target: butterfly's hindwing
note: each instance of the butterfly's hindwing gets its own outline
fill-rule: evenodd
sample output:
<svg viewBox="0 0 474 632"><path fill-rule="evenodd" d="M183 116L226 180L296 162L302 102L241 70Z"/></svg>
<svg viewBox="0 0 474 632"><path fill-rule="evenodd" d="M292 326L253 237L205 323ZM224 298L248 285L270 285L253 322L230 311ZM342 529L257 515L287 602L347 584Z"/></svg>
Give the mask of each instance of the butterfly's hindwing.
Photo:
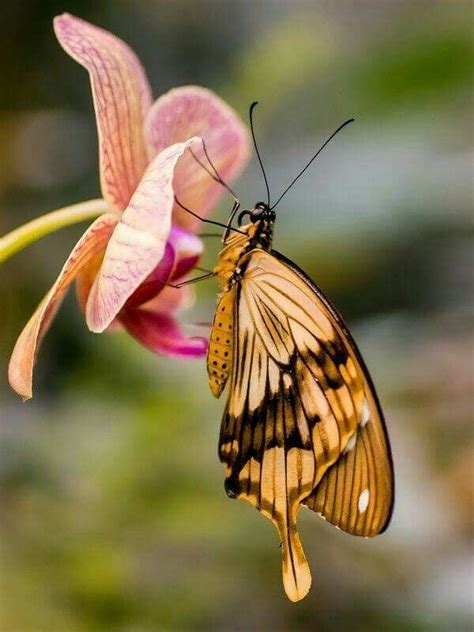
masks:
<svg viewBox="0 0 474 632"><path fill-rule="evenodd" d="M296 514L303 503L347 531L367 535L378 533L388 520L391 509L393 484L390 455L381 415L370 380L353 341L337 315L313 285L287 262L256 248L246 255L245 270L236 291L233 314L235 332L232 373L228 400L222 425L219 451L226 470L226 489L229 496L247 499L277 525L282 543L284 584L289 597L294 600L301 599L310 587L310 573L296 529Z"/></svg>
<svg viewBox="0 0 474 632"><path fill-rule="evenodd" d="M327 472L313 493L303 503L332 523L351 534L370 537L382 532L388 525L391 511L392 495L385 494L385 484L390 485L392 475L390 461L379 458L387 449L387 444L377 424L369 423L368 413L364 424L364 418L351 442L350 448L343 453L340 458Z"/></svg>

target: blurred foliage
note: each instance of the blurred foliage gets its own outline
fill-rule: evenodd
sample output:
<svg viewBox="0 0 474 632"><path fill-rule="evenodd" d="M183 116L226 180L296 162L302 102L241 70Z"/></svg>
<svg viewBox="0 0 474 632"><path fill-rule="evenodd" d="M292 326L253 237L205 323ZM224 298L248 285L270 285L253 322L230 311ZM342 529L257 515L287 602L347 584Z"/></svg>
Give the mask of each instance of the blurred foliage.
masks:
<svg viewBox="0 0 474 632"><path fill-rule="evenodd" d="M120 333L95 337L87 333L72 295L66 302L45 341L38 365L35 400L22 406L3 381L0 386L0 498L2 503L0 628L6 632L149 632L157 630L361 630L411 631L472 629L472 438L474 340L472 330L473 249L472 244L472 4L465 2L303 2L206 0L93 2L73 0L67 6L52 0L39 3L22 0L3 9L0 21L2 52L0 79L0 227L1 233L42 212L98 195L95 133L87 75L62 52L52 35L51 18L66 9L115 32L131 43L145 64L156 95L176 84L203 83L226 97L245 116L249 103L258 99L257 132L275 197L341 120L354 115L358 121L333 142L279 207L276 246L306 269L339 306L353 328L371 369L388 418L397 475L397 501L393 524L383 537L370 541L351 538L302 511L302 536L315 577L308 598L296 606L287 602L281 587L279 550L275 530L247 504L230 502L224 493L216 449L222 402L214 402L207 388L204 364L156 359ZM16 335L53 279L81 228L48 237L3 265L0 278L0 356L3 376ZM262 197L262 179L254 162L236 187L246 205ZM211 281L197 288L197 304L189 322L210 320L216 291ZM209 240L204 265L212 265L219 243ZM224 202L215 217L225 218L229 205Z"/></svg>

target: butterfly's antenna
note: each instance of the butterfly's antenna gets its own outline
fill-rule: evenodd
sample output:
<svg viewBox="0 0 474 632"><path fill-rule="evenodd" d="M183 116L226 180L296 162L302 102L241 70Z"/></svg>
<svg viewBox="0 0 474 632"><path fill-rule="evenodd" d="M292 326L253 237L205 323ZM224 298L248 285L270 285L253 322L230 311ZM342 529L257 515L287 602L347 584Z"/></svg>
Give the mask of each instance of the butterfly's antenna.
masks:
<svg viewBox="0 0 474 632"><path fill-rule="evenodd" d="M296 182L305 172L313 162L316 158L326 146L342 129L355 120L354 118L350 118L341 124L331 135L318 150L315 154L306 165L292 181L280 196L275 204L270 208L273 209L278 205L281 200L292 187Z"/></svg>
<svg viewBox="0 0 474 632"><path fill-rule="evenodd" d="M231 230L245 235L245 233L236 228L223 223L207 219L202 217L181 203L175 195L174 199L177 205L183 210L187 212L197 219L205 223L218 226L227 230Z"/></svg>
<svg viewBox="0 0 474 632"><path fill-rule="evenodd" d="M202 144L204 153L212 171L208 169L206 165L199 159L190 148L189 151L198 164L202 167L211 178L225 188L229 193L233 199L234 203L229 219L226 226L226 230L224 234L224 241L227 237L232 227L233 220L240 206L240 202L239 200L233 191L221 177L216 168L209 155L205 141L202 138Z"/></svg>
<svg viewBox="0 0 474 632"><path fill-rule="evenodd" d="M253 121L253 111L258 104L257 100L251 104L249 111L249 115L251 131L254 146L256 153L261 169L265 183L267 195L267 206L270 207L270 193L269 186L266 174L261 156L258 147L256 140Z"/></svg>
<svg viewBox="0 0 474 632"><path fill-rule="evenodd" d="M235 201L238 201L238 199L233 191L230 187L222 178L218 172L216 168L209 155L205 141L202 139L203 150L207 160L211 168L211 170L199 159L192 149L188 149L195 160L207 173L214 181L218 183L226 189Z"/></svg>

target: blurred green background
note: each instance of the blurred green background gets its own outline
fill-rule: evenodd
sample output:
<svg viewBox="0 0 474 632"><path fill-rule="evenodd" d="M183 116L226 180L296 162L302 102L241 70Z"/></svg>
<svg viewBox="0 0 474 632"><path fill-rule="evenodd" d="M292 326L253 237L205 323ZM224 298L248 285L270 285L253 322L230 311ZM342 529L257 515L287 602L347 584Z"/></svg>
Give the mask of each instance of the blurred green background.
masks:
<svg viewBox="0 0 474 632"><path fill-rule="evenodd" d="M0 18L0 234L45 211L98 195L95 127L87 74L62 52L52 33L51 17L66 10L105 27L130 43L143 60L156 96L173 86L196 82L216 90L245 116L249 103L259 99L256 123L274 197L342 119L353 116L358 120L332 143L279 207L275 246L297 262L326 290L352 327L374 377L388 421L397 475L397 497L392 526L382 537L369 541L340 533L308 511L300 515L302 537L313 571L313 588L303 603L290 604L282 591L278 542L273 526L246 503L230 501L225 495L216 446L223 402L214 402L208 389L204 362L157 359L123 334L89 335L71 293L46 339L38 364L35 398L23 406L6 384L6 365L17 334L50 284L84 226L72 228L44 239L4 264L0 271L0 406L1 548L0 627L3 632L146 632L166 630L362 630L472 630L473 566L469 552L472 533L473 446L469 422L473 412L472 224L472 4L459 1L204 1L20 1L3 8ZM235 188L247 206L262 198L263 184L254 160ZM212 280L197 287L197 302L188 322L211 320L216 288ZM219 243L210 241L203 265L212 265ZM226 200L214 216L225 219L230 204Z"/></svg>

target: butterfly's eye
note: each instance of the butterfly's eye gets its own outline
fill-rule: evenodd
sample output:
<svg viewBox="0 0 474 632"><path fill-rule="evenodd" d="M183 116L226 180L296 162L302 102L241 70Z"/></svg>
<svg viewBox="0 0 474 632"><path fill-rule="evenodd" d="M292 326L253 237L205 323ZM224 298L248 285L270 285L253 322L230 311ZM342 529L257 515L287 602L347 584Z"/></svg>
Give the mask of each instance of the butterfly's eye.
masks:
<svg viewBox="0 0 474 632"><path fill-rule="evenodd" d="M267 206L264 202L258 202L255 206L250 212L250 218L252 222L256 222L262 219L265 219L267 211L269 210Z"/></svg>
<svg viewBox="0 0 474 632"><path fill-rule="evenodd" d="M268 221L273 222L275 219L275 212L271 209L263 202L258 202L255 207L250 213L250 217L251 221L255 223L260 220Z"/></svg>
<svg viewBox="0 0 474 632"><path fill-rule="evenodd" d="M256 207L251 211L250 216L251 221L254 223L258 221L262 218L263 213L263 209Z"/></svg>

